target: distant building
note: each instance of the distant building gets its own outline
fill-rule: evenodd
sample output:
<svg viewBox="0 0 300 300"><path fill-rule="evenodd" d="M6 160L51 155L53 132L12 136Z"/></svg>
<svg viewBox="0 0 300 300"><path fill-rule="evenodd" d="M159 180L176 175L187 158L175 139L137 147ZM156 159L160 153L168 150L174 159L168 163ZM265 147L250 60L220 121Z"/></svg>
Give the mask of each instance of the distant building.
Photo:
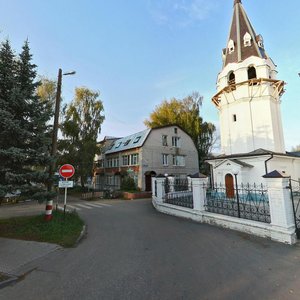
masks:
<svg viewBox="0 0 300 300"><path fill-rule="evenodd" d="M198 152L190 136L178 126L172 125L153 129L148 129L122 138L106 137L98 144L101 149L101 154L95 158L94 182L96 188L101 189L110 187L116 189L120 189L121 179L126 173L133 178L138 188L144 191L151 191L151 177L160 174L166 174L184 178L188 175L199 172L198 161Z"/></svg>
<svg viewBox="0 0 300 300"><path fill-rule="evenodd" d="M226 184L227 190L232 190L236 177L238 183L259 183L263 182L262 176L269 172L276 170L296 180L300 179L300 153L287 153L285 149L280 107L281 101L281 96L284 92L284 81L278 80L276 66L265 50L262 36L255 33L254 28L250 22L240 0L234 0L233 16L226 48L223 51L223 66L217 78L217 93L212 99L219 112L222 155L206 161L211 165L211 172L212 182Z"/></svg>

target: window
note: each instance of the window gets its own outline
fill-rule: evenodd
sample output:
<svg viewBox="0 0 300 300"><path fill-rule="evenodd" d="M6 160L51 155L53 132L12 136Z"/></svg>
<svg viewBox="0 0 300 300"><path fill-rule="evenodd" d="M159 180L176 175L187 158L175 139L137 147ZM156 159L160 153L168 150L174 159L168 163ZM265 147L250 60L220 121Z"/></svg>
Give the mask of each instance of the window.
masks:
<svg viewBox="0 0 300 300"><path fill-rule="evenodd" d="M119 148L121 146L122 142L119 142L116 146L115 148Z"/></svg>
<svg viewBox="0 0 300 300"><path fill-rule="evenodd" d="M231 71L228 75L228 85L235 85L235 75L233 71Z"/></svg>
<svg viewBox="0 0 300 300"><path fill-rule="evenodd" d="M141 136L138 136L138 138L137 136L133 142L134 143L138 143L141 138Z"/></svg>
<svg viewBox="0 0 300 300"><path fill-rule="evenodd" d="M248 68L248 80L252 80L257 78L256 70L254 66L252 66ZM253 81L249 84L254 85L258 84L256 83L258 82L253 82Z"/></svg>
<svg viewBox="0 0 300 300"><path fill-rule="evenodd" d="M177 134L178 129L176 128L174 128L174 133Z"/></svg>
<svg viewBox="0 0 300 300"><path fill-rule="evenodd" d="M112 166L115 167L119 167L119 160L116 156L116 158L113 158L113 161Z"/></svg>
<svg viewBox="0 0 300 300"><path fill-rule="evenodd" d="M172 146L175 147L180 147L180 137L174 136L172 138Z"/></svg>
<svg viewBox="0 0 300 300"><path fill-rule="evenodd" d="M255 79L257 78L256 71L255 67L253 66L252 66L248 68L248 77L249 81L251 79Z"/></svg>
<svg viewBox="0 0 300 300"><path fill-rule="evenodd" d="M112 176L108 175L106 178L106 184L111 186L114 185L114 176Z"/></svg>
<svg viewBox="0 0 300 300"><path fill-rule="evenodd" d="M122 165L124 166L128 166L129 164L129 156L128 155L124 155L123 157L122 155Z"/></svg>
<svg viewBox="0 0 300 300"><path fill-rule="evenodd" d="M231 39L228 44L228 52L229 54L233 53L235 48L234 43L235 42Z"/></svg>
<svg viewBox="0 0 300 300"><path fill-rule="evenodd" d="M104 167L104 163L103 159L99 160L98 161L96 164L97 167L102 168Z"/></svg>
<svg viewBox="0 0 300 300"><path fill-rule="evenodd" d="M128 145L130 143L131 139L129 139L124 142L124 146Z"/></svg>
<svg viewBox="0 0 300 300"><path fill-rule="evenodd" d="M173 155L173 165L176 166L185 166L185 157L180 155Z"/></svg>
<svg viewBox="0 0 300 300"><path fill-rule="evenodd" d="M110 150L114 147L115 143L113 143L109 146L108 150Z"/></svg>
<svg viewBox="0 0 300 300"><path fill-rule="evenodd" d="M162 162L164 166L168 166L168 154L162 154Z"/></svg>
<svg viewBox="0 0 300 300"><path fill-rule="evenodd" d="M112 159L107 159L106 163L106 167L109 168L113 167L112 166Z"/></svg>
<svg viewBox="0 0 300 300"><path fill-rule="evenodd" d="M131 154L130 159L130 165L137 165L139 164L138 159L139 161L139 154L137 153L133 154Z"/></svg>
<svg viewBox="0 0 300 300"><path fill-rule="evenodd" d="M251 36L247 31L243 38L244 42L244 47L248 47L251 46L251 39L252 41Z"/></svg>
<svg viewBox="0 0 300 300"><path fill-rule="evenodd" d="M167 139L167 135L163 135L162 138L162 145L164 146L168 146Z"/></svg>
<svg viewBox="0 0 300 300"><path fill-rule="evenodd" d="M236 122L237 120L236 114L233 114L233 122Z"/></svg>

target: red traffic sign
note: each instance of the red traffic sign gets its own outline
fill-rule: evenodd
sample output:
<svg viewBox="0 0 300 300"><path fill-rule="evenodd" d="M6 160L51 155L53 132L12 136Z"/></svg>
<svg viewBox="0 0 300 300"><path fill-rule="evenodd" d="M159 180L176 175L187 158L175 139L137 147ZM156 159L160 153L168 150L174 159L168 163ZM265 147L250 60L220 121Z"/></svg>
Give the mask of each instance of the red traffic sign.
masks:
<svg viewBox="0 0 300 300"><path fill-rule="evenodd" d="M73 176L75 172L75 170L73 166L69 164L64 164L64 165L60 167L59 172L60 175L65 178L69 178Z"/></svg>

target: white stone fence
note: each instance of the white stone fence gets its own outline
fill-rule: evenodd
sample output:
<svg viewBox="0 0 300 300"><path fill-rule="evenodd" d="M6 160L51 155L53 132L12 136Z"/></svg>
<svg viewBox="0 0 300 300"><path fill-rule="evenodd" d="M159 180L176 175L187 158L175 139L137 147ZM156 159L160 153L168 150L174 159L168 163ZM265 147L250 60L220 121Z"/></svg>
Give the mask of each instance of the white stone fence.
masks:
<svg viewBox="0 0 300 300"><path fill-rule="evenodd" d="M192 208L175 205L166 202L167 196L165 192L166 180L165 176L152 177L152 185L153 189L152 200L153 206L159 211L163 213L193 220L202 223L206 223L247 233L262 237L270 238L272 240L289 244L295 244L297 240L295 229L295 222L290 190L288 189L289 183L289 178L285 177L275 177L266 175L264 179L268 192L270 223L265 223L257 221L239 218L207 211L205 207L207 201L206 197L207 193L206 189L208 185L208 179L202 175L195 178L190 178L189 189L192 193ZM169 192L174 193L173 189ZM169 178L167 180L173 180Z"/></svg>

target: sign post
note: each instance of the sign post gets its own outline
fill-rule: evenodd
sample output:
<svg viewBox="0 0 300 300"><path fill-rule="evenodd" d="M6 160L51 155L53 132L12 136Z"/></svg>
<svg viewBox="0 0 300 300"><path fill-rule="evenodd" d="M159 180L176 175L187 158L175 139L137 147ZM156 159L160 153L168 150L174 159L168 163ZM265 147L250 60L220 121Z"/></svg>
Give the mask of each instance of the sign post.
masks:
<svg viewBox="0 0 300 300"><path fill-rule="evenodd" d="M68 164L65 164L59 168L59 173L64 179L65 177L65 181L63 181L59 182L59 187L65 188L64 207L64 214L65 216L67 197L67 191L68 187L73 187L73 181L68 181L68 178L72 177L74 175L75 171L74 167L72 165Z"/></svg>

